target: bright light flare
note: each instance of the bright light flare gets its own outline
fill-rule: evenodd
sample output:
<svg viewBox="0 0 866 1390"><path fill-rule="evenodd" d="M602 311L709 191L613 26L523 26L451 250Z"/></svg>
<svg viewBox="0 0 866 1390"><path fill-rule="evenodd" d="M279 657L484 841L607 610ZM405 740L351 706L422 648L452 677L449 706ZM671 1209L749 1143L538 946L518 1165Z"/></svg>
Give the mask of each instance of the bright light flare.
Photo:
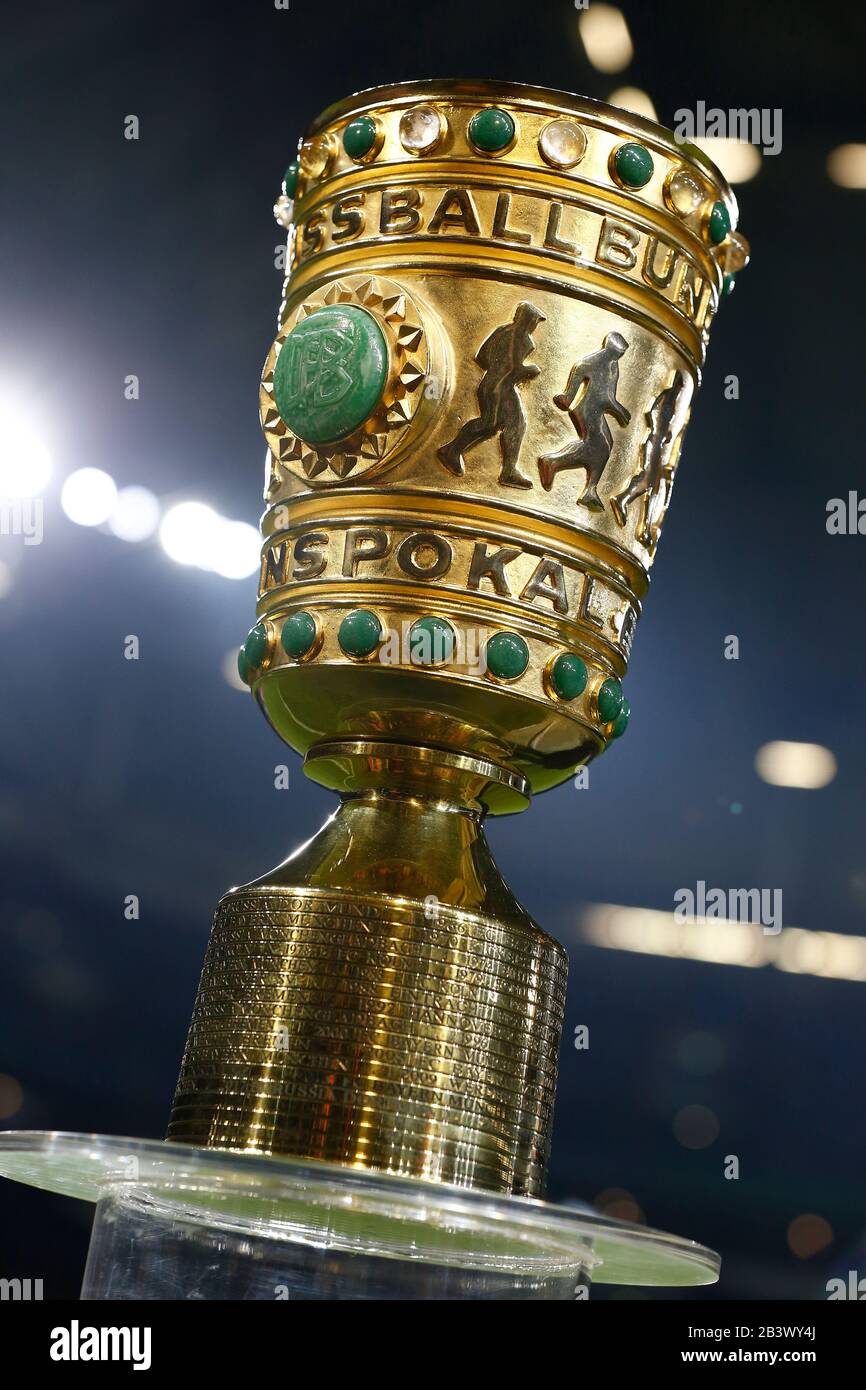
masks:
<svg viewBox="0 0 866 1390"><path fill-rule="evenodd" d="M260 566L261 538L256 528L245 521L222 520L218 535L217 546L211 567L223 577L233 579L243 579L257 572Z"/></svg>
<svg viewBox="0 0 866 1390"><path fill-rule="evenodd" d="M160 541L167 555L178 563L197 567L231 579L243 579L257 572L260 562L260 537L255 528L248 523L226 519L202 502L189 501L175 504L166 514L160 527Z"/></svg>
<svg viewBox="0 0 866 1390"><path fill-rule="evenodd" d="M626 68L633 57L633 45L624 15L617 7L593 1L589 8L579 13L579 33L589 60L596 69L605 73L617 73Z"/></svg>
<svg viewBox="0 0 866 1390"><path fill-rule="evenodd" d="M866 189L866 144L851 143L838 147L830 153L827 163L827 169L830 179L839 186L851 189Z"/></svg>
<svg viewBox="0 0 866 1390"><path fill-rule="evenodd" d="M119 539L132 543L145 541L154 535L159 525L161 512L159 501L149 489L139 486L127 486L117 493L114 507L108 518L109 529Z"/></svg>
<svg viewBox="0 0 866 1390"><path fill-rule="evenodd" d="M608 97L609 104L656 122L658 118L652 99L645 91L636 87L626 86L615 89Z"/></svg>
<svg viewBox="0 0 866 1390"><path fill-rule="evenodd" d="M772 785L801 789L819 789L829 784L835 777L837 770L837 761L833 753L827 748L817 744L786 741L775 741L763 745L756 754L755 767L761 779Z"/></svg>
<svg viewBox="0 0 866 1390"><path fill-rule="evenodd" d="M787 1229L787 1242L790 1250L797 1258L808 1259L826 1249L834 1240L833 1228L822 1216L811 1213L804 1213L791 1220Z"/></svg>
<svg viewBox="0 0 866 1390"><path fill-rule="evenodd" d="M52 462L49 450L23 413L10 404L2 403L0 407L0 496L7 498L22 498L36 496L44 490L51 476Z"/></svg>
<svg viewBox="0 0 866 1390"><path fill-rule="evenodd" d="M233 689L249 694L249 686L241 679L238 669L238 648L234 647L226 653L221 664L222 674L227 684Z"/></svg>
<svg viewBox="0 0 866 1390"><path fill-rule="evenodd" d="M734 138L712 137L696 138L693 143L706 153L730 183L743 183L755 177L760 171L762 164L762 156L760 150L749 141Z"/></svg>
<svg viewBox="0 0 866 1390"><path fill-rule="evenodd" d="M768 936L761 925L721 918L697 918L693 923L678 921L672 912L607 904L595 904L583 909L581 938L592 946L672 958L696 960L711 964L756 968L771 966L787 974L809 975L817 978L866 983L866 937L786 926L777 936Z"/></svg>
<svg viewBox="0 0 866 1390"><path fill-rule="evenodd" d="M164 517L159 530L160 541L167 555L178 564L210 569L213 552L213 546L221 519L211 507L197 501L185 501L172 506Z"/></svg>
<svg viewBox="0 0 866 1390"><path fill-rule="evenodd" d="M77 525L92 527L104 524L112 513L117 498L117 489L114 480L101 469L87 467L75 471L66 478L61 493L61 505L67 517Z"/></svg>

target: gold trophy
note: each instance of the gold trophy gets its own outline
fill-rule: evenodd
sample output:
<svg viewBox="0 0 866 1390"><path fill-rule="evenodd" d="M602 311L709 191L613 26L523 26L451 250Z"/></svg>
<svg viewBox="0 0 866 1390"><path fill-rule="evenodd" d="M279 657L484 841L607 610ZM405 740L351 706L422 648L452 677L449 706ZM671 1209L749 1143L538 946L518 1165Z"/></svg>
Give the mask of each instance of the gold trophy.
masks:
<svg viewBox="0 0 866 1390"><path fill-rule="evenodd" d="M748 254L729 185L705 155L650 121L592 101L533 87L454 81L391 86L363 93L326 110L303 138L274 212L288 231L288 270L275 340L266 359L259 398L268 451L257 620L240 650L239 671L276 733L303 758L306 775L340 794L338 809L312 839L265 876L226 895L216 912L164 1149L183 1169L182 1145L230 1154L234 1172L293 1171L414 1202L476 1206L479 1232L525 1218L558 1230L557 1258L580 1230L580 1275L647 1282L707 1282L718 1270L711 1253L664 1236L653 1243L654 1234L522 1200L543 1196L566 987L566 953L515 900L494 863L482 828L485 816L524 811L533 796L563 783L625 733L630 713L623 682L714 314ZM513 1249L483 1267L516 1276Z"/></svg>

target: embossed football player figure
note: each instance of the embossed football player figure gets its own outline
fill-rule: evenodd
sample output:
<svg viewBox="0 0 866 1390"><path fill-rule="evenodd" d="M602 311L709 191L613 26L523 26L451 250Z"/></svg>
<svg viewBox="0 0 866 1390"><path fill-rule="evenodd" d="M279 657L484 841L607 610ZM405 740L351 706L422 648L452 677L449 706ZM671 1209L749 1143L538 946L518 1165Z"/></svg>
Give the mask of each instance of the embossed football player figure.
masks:
<svg viewBox="0 0 866 1390"><path fill-rule="evenodd" d="M485 340L475 354L475 360L485 373L477 387L479 417L465 422L451 442L439 449L438 457L453 474L462 475L465 469L464 453L483 441L499 434L502 462L499 483L528 489L532 482L518 467L518 458L527 423L517 388L538 375L540 367L525 360L535 348L531 334L546 316L528 301L518 303L512 323L498 327Z"/></svg>
<svg viewBox="0 0 866 1390"><path fill-rule="evenodd" d="M543 456L538 460L539 475L544 489L550 490L555 476L562 469L582 468L586 470L585 486L577 503L597 513L605 508L596 489L610 457L613 441L606 417L610 415L623 427L629 423L630 413L616 397L619 375L618 360L627 349L629 343L617 332L607 334L600 350L575 363L571 370L565 390L553 397L554 404L568 414L579 437L555 453Z"/></svg>
<svg viewBox="0 0 866 1390"><path fill-rule="evenodd" d="M639 497L643 497L643 514L636 538L649 548L653 549L668 500L653 518L653 504L668 474L668 499L671 480L670 473L676 458L671 457L675 435L674 422L685 381L683 373L676 371L671 385L661 391L645 415L650 429L642 447L640 466L624 491L610 500L612 510L619 525L625 527L629 505Z"/></svg>

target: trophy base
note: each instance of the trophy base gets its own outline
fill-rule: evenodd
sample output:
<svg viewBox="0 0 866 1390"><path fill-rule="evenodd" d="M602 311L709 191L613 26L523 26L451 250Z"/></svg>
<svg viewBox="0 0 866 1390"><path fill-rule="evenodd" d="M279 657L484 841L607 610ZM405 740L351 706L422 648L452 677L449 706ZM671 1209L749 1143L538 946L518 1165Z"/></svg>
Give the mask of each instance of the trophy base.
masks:
<svg viewBox="0 0 866 1390"><path fill-rule="evenodd" d="M33 1186L97 1203L82 1292L83 1300L437 1300L470 1299L571 1300L587 1298L591 1284L694 1287L716 1282L721 1262L714 1252L684 1239L529 1198L506 1197L334 1164L192 1148L182 1144L84 1134L14 1131L0 1135L0 1174Z"/></svg>
<svg viewBox="0 0 866 1390"><path fill-rule="evenodd" d="M566 990L567 956L516 901L492 859L474 792L501 772L492 765L442 752L381 745L375 757L367 750L345 754L349 769L363 761L362 779L400 779L405 763L424 784L424 795L378 788L345 793L338 808L315 836L264 877L226 894L217 908L166 1138L192 1146L317 1160L516 1195L543 1197Z"/></svg>

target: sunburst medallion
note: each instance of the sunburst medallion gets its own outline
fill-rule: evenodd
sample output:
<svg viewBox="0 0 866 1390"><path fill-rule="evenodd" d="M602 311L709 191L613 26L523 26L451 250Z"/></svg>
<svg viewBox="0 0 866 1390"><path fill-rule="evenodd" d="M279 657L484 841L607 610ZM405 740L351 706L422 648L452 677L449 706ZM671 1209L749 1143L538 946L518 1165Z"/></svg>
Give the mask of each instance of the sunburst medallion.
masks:
<svg viewBox="0 0 866 1390"><path fill-rule="evenodd" d="M405 290L394 282L379 277L349 276L321 288L290 311L266 359L260 391L260 417L272 460L266 497L273 497L289 473L305 481L333 484L350 476L379 472L387 463L413 419L424 394L422 387L430 372L429 346L419 310ZM378 403L357 430L332 444L307 443L289 427L277 408L274 391L274 377L279 356L289 334L301 322L324 306L358 306L374 317L388 347L388 372Z"/></svg>

